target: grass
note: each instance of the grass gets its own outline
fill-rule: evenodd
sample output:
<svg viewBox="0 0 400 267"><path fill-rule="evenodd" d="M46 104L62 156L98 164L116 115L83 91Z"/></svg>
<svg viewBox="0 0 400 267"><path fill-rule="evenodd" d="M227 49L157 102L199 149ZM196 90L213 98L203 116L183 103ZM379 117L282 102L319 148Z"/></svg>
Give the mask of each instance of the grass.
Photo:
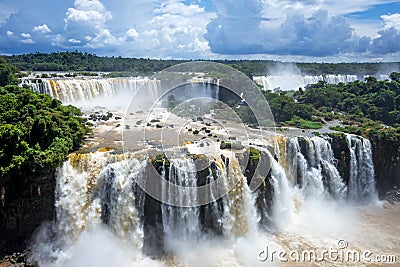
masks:
<svg viewBox="0 0 400 267"><path fill-rule="evenodd" d="M291 120L286 122L287 125L292 126L293 126L304 129L321 129L322 127L321 123L312 121L306 120L299 118L294 118Z"/></svg>
<svg viewBox="0 0 400 267"><path fill-rule="evenodd" d="M220 147L220 149L227 149L240 150L244 148L244 146L240 144L228 142L221 142Z"/></svg>

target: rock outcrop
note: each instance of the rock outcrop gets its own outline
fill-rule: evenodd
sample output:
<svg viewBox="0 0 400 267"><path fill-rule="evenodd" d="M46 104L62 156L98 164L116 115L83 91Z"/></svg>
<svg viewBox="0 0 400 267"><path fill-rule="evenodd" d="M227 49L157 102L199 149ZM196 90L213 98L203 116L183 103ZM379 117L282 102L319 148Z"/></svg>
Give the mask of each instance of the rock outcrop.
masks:
<svg viewBox="0 0 400 267"><path fill-rule="evenodd" d="M51 221L55 218L54 195L54 175L50 174L37 179L35 183L31 184L17 192L16 189L8 189L7 184L1 184L0 221L0 259L5 255L13 253L17 251L23 251L27 246L31 236L35 229L45 221Z"/></svg>

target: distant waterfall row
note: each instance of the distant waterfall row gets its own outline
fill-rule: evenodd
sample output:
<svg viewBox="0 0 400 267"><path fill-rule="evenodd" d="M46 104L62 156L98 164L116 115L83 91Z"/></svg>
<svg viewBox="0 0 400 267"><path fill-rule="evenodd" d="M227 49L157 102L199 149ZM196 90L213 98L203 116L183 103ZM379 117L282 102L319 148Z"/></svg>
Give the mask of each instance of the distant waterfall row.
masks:
<svg viewBox="0 0 400 267"><path fill-rule="evenodd" d="M348 149L337 154L332 147L334 142L331 138L275 137L275 154L268 149L258 146L254 146L260 153L260 161L268 162L271 168L258 189L253 192L248 188L252 178L247 175L254 170L240 168L240 156L209 158L202 158L210 164L204 169L199 170L195 158L166 159L157 161L146 159L128 159L123 155L101 152L85 154L71 154L68 161L58 170L56 191L57 227L58 245L67 247L74 243L82 231L94 225L104 224L122 240L129 243L149 255L161 255L166 252L172 252L176 243L194 242L205 235L217 236L229 239L264 230L280 231L293 221L300 203L310 198L339 202L369 203L377 200L375 187L371 145L367 139L348 134L343 140ZM194 187L208 184L219 179L224 187L232 183L236 186L222 198L215 199L213 190L208 192L214 201L204 206L176 207L162 203L147 195L135 182L141 179L148 180L151 166L155 167L160 176L171 183L185 187ZM167 186L158 188L166 198L173 198L182 203L193 203L199 197L195 191L186 192L184 187L181 191L175 191Z"/></svg>
<svg viewBox="0 0 400 267"><path fill-rule="evenodd" d="M159 80L146 77L129 77L127 78L75 78L53 79L46 78L40 79L23 79L22 84L30 87L33 91L49 95L65 103L88 102L98 97L117 96L124 93L133 95L140 90L144 97L154 101L162 96L161 81ZM218 99L219 95L219 81L214 81L209 78L194 78L187 83L191 85L191 91L186 90L180 91L176 98L209 97ZM213 86L216 87L215 91Z"/></svg>
<svg viewBox="0 0 400 267"><path fill-rule="evenodd" d="M71 103L79 101L89 101L100 96L115 96L121 93L134 93L143 87L148 91L148 95L155 99L160 96L160 81L146 77L130 77L128 78L76 78L54 79L45 78L39 79L23 79L21 83L30 87L33 91L49 95L65 103ZM262 86L264 90L277 91L296 90L310 84L315 84L320 81L324 81L330 84L347 83L359 80L363 80L368 76L346 75L329 75L309 76L295 75L262 76L253 77L254 82ZM209 78L194 78L188 81L192 86L196 86L196 90L204 91L202 95L206 95L216 99L218 98L219 93L211 90L211 85L214 84L218 90L220 81L214 81ZM390 78L386 75L379 75L378 80L384 80Z"/></svg>
<svg viewBox="0 0 400 267"><path fill-rule="evenodd" d="M140 88L145 88L149 90L149 95L153 96L154 98L158 96L159 81L153 79L138 77L132 77L130 78L91 78L57 79L26 79L22 81L22 84L28 85L33 91L49 95L65 103L70 103L80 101L89 101L99 96L114 96L124 92L135 94Z"/></svg>
<svg viewBox="0 0 400 267"><path fill-rule="evenodd" d="M310 84L315 84L320 81L324 81L329 84L347 83L356 81L357 80L363 81L369 75L347 75L331 74L314 76L308 75L304 75L289 74L285 75L258 76L253 78L254 82L262 86L264 90L271 91L278 91L297 90L301 87L302 88ZM379 80L384 80L389 79L389 75L378 75L376 78Z"/></svg>

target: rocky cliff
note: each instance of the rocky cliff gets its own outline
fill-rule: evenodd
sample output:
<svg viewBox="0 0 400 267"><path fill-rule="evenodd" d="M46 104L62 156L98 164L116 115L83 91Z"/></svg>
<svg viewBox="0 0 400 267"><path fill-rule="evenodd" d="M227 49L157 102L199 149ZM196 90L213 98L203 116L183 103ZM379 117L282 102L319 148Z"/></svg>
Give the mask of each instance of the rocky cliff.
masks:
<svg viewBox="0 0 400 267"><path fill-rule="evenodd" d="M35 229L45 221L52 221L55 215L54 200L54 175L45 175L39 179L33 184L27 185L23 188L18 189L9 189L6 184L1 184L0 221L0 258L7 254L24 250L27 246L31 236Z"/></svg>

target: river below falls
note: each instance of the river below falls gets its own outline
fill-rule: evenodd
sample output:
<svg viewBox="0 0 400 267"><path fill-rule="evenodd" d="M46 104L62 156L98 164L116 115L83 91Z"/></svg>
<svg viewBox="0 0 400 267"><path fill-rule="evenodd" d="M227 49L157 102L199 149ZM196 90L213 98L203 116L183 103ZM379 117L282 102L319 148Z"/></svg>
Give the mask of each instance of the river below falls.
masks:
<svg viewBox="0 0 400 267"><path fill-rule="evenodd" d="M145 256L133 246L121 240L108 230L99 225L88 227L80 236L74 245L66 250L57 252L58 259L50 265L43 264L43 266L148 266L314 266L381 266L386 265L381 262L374 262L383 256L387 261L395 259L397 263L388 263L386 266L398 266L400 259L400 226L398 222L400 215L400 203L392 204L381 202L375 205L359 207L340 207L334 204L320 203L311 201L298 212L296 220L284 230L274 233L269 233L258 231L238 238L226 239L221 239L209 236L205 236L196 242L179 241L179 236L172 246L174 251L157 259L152 259ZM303 254L313 252L315 256L306 256L312 254ZM332 255L322 253L332 251Z"/></svg>

